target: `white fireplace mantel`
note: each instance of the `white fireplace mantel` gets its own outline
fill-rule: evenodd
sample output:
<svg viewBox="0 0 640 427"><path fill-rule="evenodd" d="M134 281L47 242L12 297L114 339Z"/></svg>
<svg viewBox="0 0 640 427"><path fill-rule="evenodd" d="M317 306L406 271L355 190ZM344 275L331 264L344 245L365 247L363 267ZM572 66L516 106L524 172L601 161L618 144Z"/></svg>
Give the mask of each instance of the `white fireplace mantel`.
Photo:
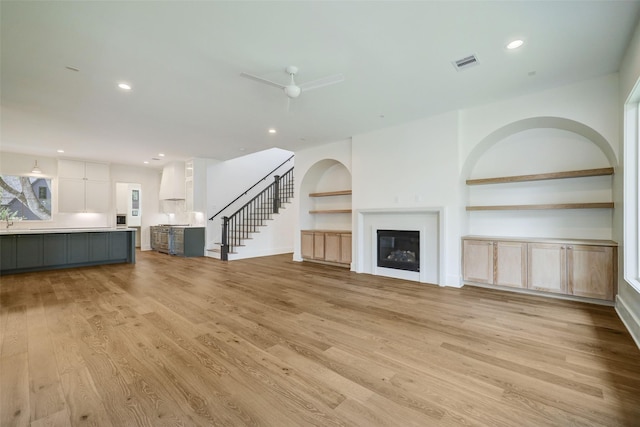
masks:
<svg viewBox="0 0 640 427"><path fill-rule="evenodd" d="M444 286L445 282L444 252L445 232L444 217L445 219L445 207L421 207L417 208L396 208L364 209L356 210L353 239L354 245L354 272L392 277ZM420 273L378 267L376 262L377 252L375 236L377 229L419 230L421 243Z"/></svg>

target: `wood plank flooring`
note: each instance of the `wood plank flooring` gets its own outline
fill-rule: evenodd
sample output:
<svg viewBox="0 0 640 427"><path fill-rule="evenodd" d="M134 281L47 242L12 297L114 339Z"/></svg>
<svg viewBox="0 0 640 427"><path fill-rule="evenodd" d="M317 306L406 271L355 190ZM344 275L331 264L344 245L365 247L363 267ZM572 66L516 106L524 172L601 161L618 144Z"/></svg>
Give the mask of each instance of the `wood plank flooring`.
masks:
<svg viewBox="0 0 640 427"><path fill-rule="evenodd" d="M137 253L137 263L13 275L0 277L0 426L341 426L640 426L640 353L612 308L471 287L456 289L353 273L342 268L291 261L291 254L225 263L211 258L178 258L152 252Z"/></svg>

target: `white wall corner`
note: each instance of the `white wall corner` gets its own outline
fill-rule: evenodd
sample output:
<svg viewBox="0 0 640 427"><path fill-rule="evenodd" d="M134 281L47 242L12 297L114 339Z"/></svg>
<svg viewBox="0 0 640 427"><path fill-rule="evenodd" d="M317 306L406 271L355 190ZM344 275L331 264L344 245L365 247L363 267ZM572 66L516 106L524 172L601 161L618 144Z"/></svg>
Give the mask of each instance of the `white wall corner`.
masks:
<svg viewBox="0 0 640 427"><path fill-rule="evenodd" d="M631 310L629 304L628 305L624 299L619 293L616 298L616 302L615 309L619 317L631 335L639 349L640 347L640 320L636 314Z"/></svg>
<svg viewBox="0 0 640 427"><path fill-rule="evenodd" d="M445 286L449 287L462 288L464 284L460 276L458 275L447 275L446 282Z"/></svg>

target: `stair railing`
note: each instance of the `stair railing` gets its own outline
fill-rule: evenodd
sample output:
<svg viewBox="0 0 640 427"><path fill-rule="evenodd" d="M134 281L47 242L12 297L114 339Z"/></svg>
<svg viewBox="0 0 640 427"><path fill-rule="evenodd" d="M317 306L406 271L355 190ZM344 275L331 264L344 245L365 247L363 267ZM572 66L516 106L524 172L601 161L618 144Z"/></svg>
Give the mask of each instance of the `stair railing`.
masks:
<svg viewBox="0 0 640 427"><path fill-rule="evenodd" d="M224 262L228 260L228 254L233 251L236 247L241 245L242 241L248 239L250 234L257 231L258 227L264 226L266 221L272 219L273 213L278 213L283 202L287 202L294 196L293 185L293 167L281 176L277 175L274 176L274 182L239 209L230 216L223 216L222 221L221 258Z"/></svg>
<svg viewBox="0 0 640 427"><path fill-rule="evenodd" d="M232 205L241 198L249 193L253 189L257 186L264 181L281 167L285 164L293 159L295 155L293 155L276 167L253 185L246 190L238 196L232 201L213 215L213 216L208 219L212 220Z"/></svg>

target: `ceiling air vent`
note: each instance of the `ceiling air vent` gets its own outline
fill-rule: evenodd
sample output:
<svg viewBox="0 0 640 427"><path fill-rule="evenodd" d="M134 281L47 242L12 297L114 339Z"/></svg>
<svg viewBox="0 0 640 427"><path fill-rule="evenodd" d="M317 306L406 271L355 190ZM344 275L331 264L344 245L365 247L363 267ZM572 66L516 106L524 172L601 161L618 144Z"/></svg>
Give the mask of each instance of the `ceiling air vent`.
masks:
<svg viewBox="0 0 640 427"><path fill-rule="evenodd" d="M479 62L476 56L475 55L471 55L466 57L452 62L452 63L456 69L456 70L460 71L474 66L478 64Z"/></svg>

